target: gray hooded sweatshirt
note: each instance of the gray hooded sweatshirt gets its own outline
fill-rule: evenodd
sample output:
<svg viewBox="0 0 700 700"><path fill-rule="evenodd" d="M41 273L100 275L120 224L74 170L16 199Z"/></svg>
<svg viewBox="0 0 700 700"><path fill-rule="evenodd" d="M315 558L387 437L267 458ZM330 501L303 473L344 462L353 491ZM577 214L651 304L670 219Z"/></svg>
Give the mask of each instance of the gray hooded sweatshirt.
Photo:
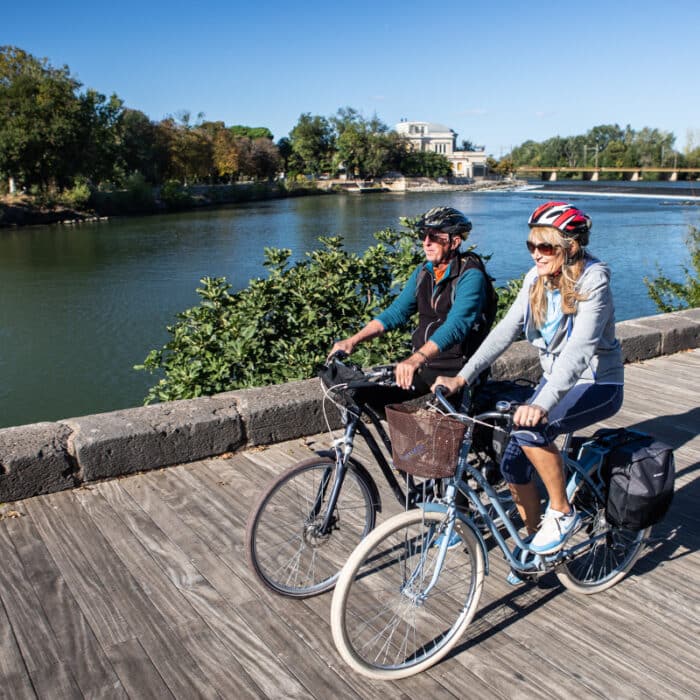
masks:
<svg viewBox="0 0 700 700"><path fill-rule="evenodd" d="M530 270L515 301L505 316L490 333L459 374L470 384L506 350L522 331L529 342L538 349L545 383L537 397L536 404L549 412L576 383L623 384L624 374L621 347L615 336L614 306L610 286L610 272L607 265L587 255L584 271L575 288L587 298L578 302L576 312L563 318L551 341L547 343L534 324L529 303L530 289L537 279L536 267Z"/></svg>

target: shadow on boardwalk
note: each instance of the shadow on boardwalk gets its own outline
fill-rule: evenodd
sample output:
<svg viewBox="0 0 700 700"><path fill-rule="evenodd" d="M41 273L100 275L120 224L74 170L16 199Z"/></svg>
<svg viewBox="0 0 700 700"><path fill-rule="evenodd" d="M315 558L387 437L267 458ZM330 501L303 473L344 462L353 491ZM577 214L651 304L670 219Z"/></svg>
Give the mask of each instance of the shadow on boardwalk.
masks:
<svg viewBox="0 0 700 700"><path fill-rule="evenodd" d="M697 378L700 374L700 350L628 366L625 405L606 427L632 426L652 433L675 447L678 472L675 500L666 520L654 528L650 545L629 576L611 590L594 596L578 596L561 588L553 575L515 589L506 584L507 566L494 548L479 610L458 648L441 664L418 676L396 683L376 683L350 673L335 653L328 623L331 594L304 600L289 600L262 590L245 563L244 528L249 506L269 481L291 462L310 456L309 445L326 447L327 435L131 476L0 507L0 697L17 698L319 698L413 697L546 698L688 698L700 696L697 652L700 521L700 404ZM382 519L399 507L386 495ZM371 464L359 445L355 456Z"/></svg>

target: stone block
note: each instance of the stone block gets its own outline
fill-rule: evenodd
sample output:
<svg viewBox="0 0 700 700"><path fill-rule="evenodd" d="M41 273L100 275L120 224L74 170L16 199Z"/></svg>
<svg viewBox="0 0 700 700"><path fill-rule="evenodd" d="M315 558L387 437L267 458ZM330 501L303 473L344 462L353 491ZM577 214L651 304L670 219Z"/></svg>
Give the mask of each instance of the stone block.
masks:
<svg viewBox="0 0 700 700"><path fill-rule="evenodd" d="M542 371L537 350L525 341L518 341L509 347L494 363L492 367L491 377L495 380L513 380L519 378L524 378L533 381L538 381L542 375Z"/></svg>
<svg viewBox="0 0 700 700"><path fill-rule="evenodd" d="M700 347L700 323L693 319L693 314L683 311L640 318L630 322L649 331L660 335L660 344L658 353L647 357L672 354L683 350Z"/></svg>
<svg viewBox="0 0 700 700"><path fill-rule="evenodd" d="M661 331L650 326L641 324L639 320L619 322L616 326L616 336L620 342L624 362L634 362L648 359L660 355L663 340Z"/></svg>
<svg viewBox="0 0 700 700"><path fill-rule="evenodd" d="M219 397L204 397L69 419L62 421L73 430L68 442L68 448L80 467L83 480L89 481L207 458L237 449L244 444L243 430L241 418L233 402Z"/></svg>
<svg viewBox="0 0 700 700"><path fill-rule="evenodd" d="M248 445L266 445L328 430L328 424L323 412L323 396L319 379L312 379L285 384L242 390L218 396L235 396L245 427ZM326 415L333 428L339 427L339 412L332 403L326 401Z"/></svg>
<svg viewBox="0 0 700 700"><path fill-rule="evenodd" d="M0 502L17 500L71 488L79 484L77 466L66 450L66 445L71 431L68 427L59 423L43 422L29 425L8 428L0 430Z"/></svg>

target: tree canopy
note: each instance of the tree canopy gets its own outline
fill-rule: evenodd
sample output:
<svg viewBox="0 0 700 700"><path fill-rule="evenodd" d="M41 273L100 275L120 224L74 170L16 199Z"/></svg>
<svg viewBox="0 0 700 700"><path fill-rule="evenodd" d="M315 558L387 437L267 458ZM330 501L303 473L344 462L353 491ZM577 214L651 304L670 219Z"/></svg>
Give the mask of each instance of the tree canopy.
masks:
<svg viewBox="0 0 700 700"><path fill-rule="evenodd" d="M541 142L529 140L514 148L507 158L515 169L521 166L582 168L599 167L628 167L681 165L683 156L674 150L675 137L672 133L646 127L636 132L629 124L624 129L616 124L594 126L584 134L566 137L556 136Z"/></svg>

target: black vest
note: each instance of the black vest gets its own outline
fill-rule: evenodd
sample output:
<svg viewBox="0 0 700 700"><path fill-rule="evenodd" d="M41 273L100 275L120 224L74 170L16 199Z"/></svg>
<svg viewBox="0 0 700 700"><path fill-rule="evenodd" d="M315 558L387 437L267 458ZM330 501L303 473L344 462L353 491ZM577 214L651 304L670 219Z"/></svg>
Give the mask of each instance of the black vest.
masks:
<svg viewBox="0 0 700 700"><path fill-rule="evenodd" d="M422 347L445 321L454 301L458 281L467 270L476 268L485 276L482 260L475 253L468 253L452 259L448 273L436 286L433 273L424 266L419 273L416 282L416 298L419 317L418 326L412 337L412 344L414 351ZM442 371L446 375L454 375L462 368L482 339L480 329L484 309L481 309L476 322L465 338L442 351L432 358L428 364L428 368Z"/></svg>

